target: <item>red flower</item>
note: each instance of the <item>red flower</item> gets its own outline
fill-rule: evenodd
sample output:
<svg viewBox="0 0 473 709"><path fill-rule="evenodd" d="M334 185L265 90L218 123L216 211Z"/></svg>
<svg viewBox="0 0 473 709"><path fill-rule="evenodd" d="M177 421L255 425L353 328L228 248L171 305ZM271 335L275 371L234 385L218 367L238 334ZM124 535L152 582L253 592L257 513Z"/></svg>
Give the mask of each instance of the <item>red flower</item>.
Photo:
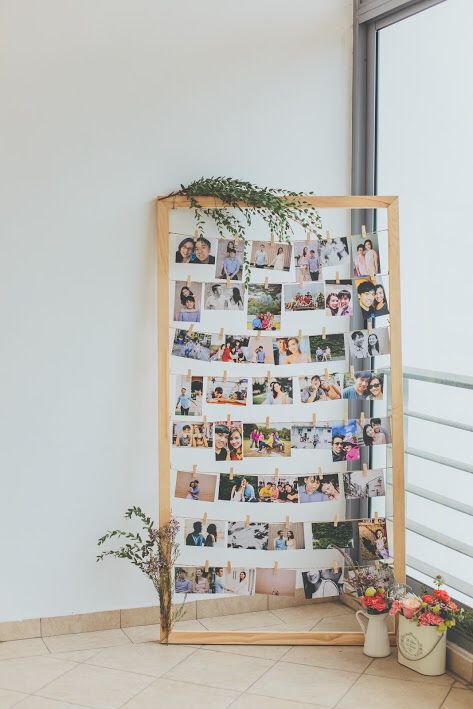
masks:
<svg viewBox="0 0 473 709"><path fill-rule="evenodd" d="M448 605L448 608L453 611L455 612L458 611L458 606L454 602L450 602Z"/></svg>
<svg viewBox="0 0 473 709"><path fill-rule="evenodd" d="M380 595L376 594L375 596L371 597L366 597L366 596L361 599L362 604L367 608L370 608L379 612L382 612L387 609L386 599L385 601L384 594Z"/></svg>
<svg viewBox="0 0 473 709"><path fill-rule="evenodd" d="M440 625L444 620L439 616L429 612L426 612L419 616L419 624L426 626L435 625L433 626Z"/></svg>
<svg viewBox="0 0 473 709"><path fill-rule="evenodd" d="M434 594L435 599L441 602L445 603L449 603L451 599L450 595L446 591L440 590L436 590L435 589Z"/></svg>
<svg viewBox="0 0 473 709"><path fill-rule="evenodd" d="M434 604L434 599L429 595L422 595L421 598L423 602L430 604Z"/></svg>

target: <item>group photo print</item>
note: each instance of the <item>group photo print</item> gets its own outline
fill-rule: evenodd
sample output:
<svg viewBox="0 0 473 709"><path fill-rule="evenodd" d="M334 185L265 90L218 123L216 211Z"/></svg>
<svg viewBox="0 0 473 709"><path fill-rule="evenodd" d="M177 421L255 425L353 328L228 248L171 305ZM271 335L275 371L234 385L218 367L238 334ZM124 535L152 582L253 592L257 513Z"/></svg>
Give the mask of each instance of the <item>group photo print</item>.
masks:
<svg viewBox="0 0 473 709"><path fill-rule="evenodd" d="M177 329L175 332L171 354L175 356L202 361L206 362L210 360L211 349L211 345L214 340L218 338L218 335L214 335L203 333L191 332L190 334L187 330Z"/></svg>
<svg viewBox="0 0 473 709"><path fill-rule="evenodd" d="M202 415L203 383L203 376L193 376L189 377L185 375L176 375L175 379L176 383L175 402L175 414L179 416L198 416Z"/></svg>
<svg viewBox="0 0 473 709"><path fill-rule="evenodd" d="M291 429L287 424L281 423L271 423L267 428L265 424L243 423L244 444L243 448L245 457L257 457L280 456L287 457L291 455Z"/></svg>
<svg viewBox="0 0 473 709"><path fill-rule="evenodd" d="M263 285L250 283L248 286L247 305L247 329L255 331L270 331L279 330L281 326L281 316L282 284L269 284Z"/></svg>
<svg viewBox="0 0 473 709"><path fill-rule="evenodd" d="M309 282L305 283L289 284L284 285L284 308L285 312L302 312L319 310L323 311L325 307L325 303L324 286L323 282Z"/></svg>

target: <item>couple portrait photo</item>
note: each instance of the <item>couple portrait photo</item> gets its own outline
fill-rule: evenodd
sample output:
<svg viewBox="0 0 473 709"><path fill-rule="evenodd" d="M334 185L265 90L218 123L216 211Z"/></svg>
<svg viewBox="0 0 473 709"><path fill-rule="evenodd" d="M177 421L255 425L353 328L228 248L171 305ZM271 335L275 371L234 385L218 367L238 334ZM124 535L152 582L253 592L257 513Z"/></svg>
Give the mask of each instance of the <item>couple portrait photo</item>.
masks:
<svg viewBox="0 0 473 709"><path fill-rule="evenodd" d="M338 474L325 474L321 475L309 475L298 478L299 503L320 502L325 502L338 501L340 498L340 490Z"/></svg>
<svg viewBox="0 0 473 709"><path fill-rule="evenodd" d="M342 396L343 399L354 400L375 400L379 401L384 399L384 374L379 374L369 371L360 371L352 373L355 375L353 376L349 373L344 374L344 386Z"/></svg>
<svg viewBox="0 0 473 709"><path fill-rule="evenodd" d="M356 330L347 334L347 338L349 346L350 355L354 358L361 359L389 354L390 353L389 330L386 326L386 328L378 328L369 330Z"/></svg>
<svg viewBox="0 0 473 709"><path fill-rule="evenodd" d="M325 284L325 299L326 315L331 316L353 316L352 282L349 280L343 280L338 283L334 281L327 281Z"/></svg>
<svg viewBox="0 0 473 709"><path fill-rule="evenodd" d="M186 281L176 281L175 285L174 308L174 320L180 322L192 322L190 323L200 322L201 300L202 283L191 283L188 285Z"/></svg>
<svg viewBox="0 0 473 709"><path fill-rule="evenodd" d="M289 271L291 262L292 245L286 242L253 241L252 246L250 260L250 265L255 268L262 269L268 269L276 271Z"/></svg>
<svg viewBox="0 0 473 709"><path fill-rule="evenodd" d="M244 307L244 290L242 285L231 285L227 288L225 284L219 283L204 283L204 310L211 310L242 311Z"/></svg>
<svg viewBox="0 0 473 709"><path fill-rule="evenodd" d="M374 233L364 238L361 236L352 236L353 264L353 271L355 276L372 276L381 272L380 258L379 255L378 234Z"/></svg>
<svg viewBox="0 0 473 709"><path fill-rule="evenodd" d="M234 502L250 502L255 503L259 501L258 494L258 477L254 475L249 475L245 476L224 473L220 474L218 498L220 500Z"/></svg>
<svg viewBox="0 0 473 709"><path fill-rule="evenodd" d="M268 550L275 551L291 551L305 549L304 532L304 526L301 521L296 523L289 523L286 527L285 523L269 524Z"/></svg>
<svg viewBox="0 0 473 709"><path fill-rule="evenodd" d="M177 471L175 491L175 497L188 500L207 502L214 502L217 479L216 474L200 473L196 473L184 471Z"/></svg>
<svg viewBox="0 0 473 709"><path fill-rule="evenodd" d="M172 445L176 447L203 448L212 448L213 442L212 431L213 433L212 424L196 423L173 423L173 430Z"/></svg>
<svg viewBox="0 0 473 709"><path fill-rule="evenodd" d="M177 246L175 254L175 263L179 263L195 265L210 265L215 264L215 239L210 240L205 237L201 236L195 239L189 236L182 239L178 237L176 239Z"/></svg>
<svg viewBox="0 0 473 709"><path fill-rule="evenodd" d="M299 382L301 403L312 403L319 401L338 400L342 398L341 375L333 372L326 377L323 375L314 375L311 377L299 377Z"/></svg>
<svg viewBox="0 0 473 709"><path fill-rule="evenodd" d="M305 599L325 597L339 596L343 589L344 582L343 575L343 568L341 567L336 571L333 569L313 569L302 572L302 576Z"/></svg>
<svg viewBox="0 0 473 709"><path fill-rule="evenodd" d="M384 316L389 314L386 292L383 284L380 278L369 278L359 279L355 280L355 286L359 305L364 322L372 321L378 317Z"/></svg>
<svg viewBox="0 0 473 709"><path fill-rule="evenodd" d="M185 519L184 527L185 545L197 547L217 547L224 548L225 544L225 522L219 521L209 521L204 525L201 520Z"/></svg>
<svg viewBox="0 0 473 709"><path fill-rule="evenodd" d="M298 241L294 242L294 256L296 279L298 283L314 281L319 281L322 277L321 245L319 241L309 241Z"/></svg>
<svg viewBox="0 0 473 709"><path fill-rule="evenodd" d="M310 341L310 351L312 362L323 362L345 360L345 343L344 334L328 334L324 336L322 335L311 335L309 339Z"/></svg>
<svg viewBox="0 0 473 709"><path fill-rule="evenodd" d="M214 422L214 437L215 461L241 461L243 458L243 423L232 421L228 422Z"/></svg>

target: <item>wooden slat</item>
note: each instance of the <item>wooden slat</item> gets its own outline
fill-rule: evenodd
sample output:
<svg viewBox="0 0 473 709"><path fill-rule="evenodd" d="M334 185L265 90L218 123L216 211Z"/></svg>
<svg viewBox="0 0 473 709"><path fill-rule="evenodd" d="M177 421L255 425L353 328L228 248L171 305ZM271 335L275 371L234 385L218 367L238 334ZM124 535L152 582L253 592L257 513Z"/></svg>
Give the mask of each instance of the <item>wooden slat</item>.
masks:
<svg viewBox="0 0 473 709"><path fill-rule="evenodd" d="M336 208L361 209L386 208L398 198L391 196L320 196L304 195L297 198L281 196L281 199L289 199L303 202L311 204L314 208ZM158 203L167 205L171 208L191 208L189 197L181 196L165 197L158 198ZM207 208L213 208L228 207L228 205L212 197L201 196L196 198L201 206ZM241 202L237 205L242 208L249 207L245 202Z"/></svg>
<svg viewBox="0 0 473 709"><path fill-rule="evenodd" d="M364 634L360 632L277 632L221 631L173 631L169 637L169 644L206 644L229 645L248 644L257 645L364 645ZM390 632L389 636L391 645L396 645L395 634Z"/></svg>

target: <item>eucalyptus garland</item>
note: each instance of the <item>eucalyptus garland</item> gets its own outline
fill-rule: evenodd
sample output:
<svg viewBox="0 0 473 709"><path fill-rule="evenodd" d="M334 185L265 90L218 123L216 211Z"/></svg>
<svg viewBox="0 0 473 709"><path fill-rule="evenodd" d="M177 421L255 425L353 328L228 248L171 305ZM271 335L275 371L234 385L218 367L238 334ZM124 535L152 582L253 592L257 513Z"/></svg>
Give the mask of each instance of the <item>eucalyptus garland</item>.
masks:
<svg viewBox="0 0 473 709"><path fill-rule="evenodd" d="M196 238L203 237L205 233L206 219L214 221L218 234L242 240L245 245L243 260L245 288L250 281L250 265L247 245L249 241L246 235L246 227L250 226L254 217L261 217L267 225L272 237L280 242L289 241L294 232L292 225L296 224L320 240L322 233L322 223L318 211L307 202L301 199L305 194L278 188L259 187L249 182L226 177L216 177L206 178L202 177L168 196L184 196L188 198L194 211L196 223ZM219 208L204 208L199 201L199 197L213 197L221 201L226 206ZM244 209L239 204L243 202L247 204Z"/></svg>

